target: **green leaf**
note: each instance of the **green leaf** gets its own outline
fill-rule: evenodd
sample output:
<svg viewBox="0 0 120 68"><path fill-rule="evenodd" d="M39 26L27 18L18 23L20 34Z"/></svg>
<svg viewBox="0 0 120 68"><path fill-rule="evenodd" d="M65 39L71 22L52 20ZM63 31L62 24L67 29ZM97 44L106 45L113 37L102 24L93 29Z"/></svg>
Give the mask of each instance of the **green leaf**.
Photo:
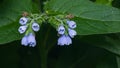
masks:
<svg viewBox="0 0 120 68"><path fill-rule="evenodd" d="M115 33L120 32L120 10L116 8L108 6L103 5L99 5L92 2L88 0L70 0L72 1L66 0L52 0L46 5L45 9L46 7L46 11L47 9L49 14L49 11L51 14L52 10L54 12L69 13L75 15L73 16L77 16L74 18L77 23L77 27L78 26L76 29L78 33L78 35L83 35L98 34L113 33Z"/></svg>
<svg viewBox="0 0 120 68"><path fill-rule="evenodd" d="M60 46L55 46L55 48L53 48L50 52L48 59L49 63L48 64L50 68L96 68L95 65L96 67L96 63L104 57L106 57L106 54L111 53L101 48L89 45L85 43L79 41L79 38L76 38L73 40L73 44L68 46L62 46L64 47ZM50 57L51 56L53 57Z"/></svg>
<svg viewBox="0 0 120 68"><path fill-rule="evenodd" d="M111 54L107 54L109 55L104 55L104 57L102 57L102 59L98 61L97 66L96 64L96 68L119 68L117 66L116 59L115 55Z"/></svg>
<svg viewBox="0 0 120 68"><path fill-rule="evenodd" d="M103 48L115 54L120 56L120 45L119 47L120 43L120 41L119 43L120 39L114 39L105 35L93 35L95 36L92 35L90 36L86 36L81 38L82 40L81 41L85 42L92 45Z"/></svg>
<svg viewBox="0 0 120 68"><path fill-rule="evenodd" d="M87 19L77 18L73 19L77 22L77 28L76 28L78 35L85 35L98 34L112 33L115 33L120 32L120 27L119 29L120 25L120 22L118 21L114 22L116 21L104 21L92 20L88 19L90 20Z"/></svg>
<svg viewBox="0 0 120 68"><path fill-rule="evenodd" d="M116 57L118 68L120 68L120 56L116 56Z"/></svg>
<svg viewBox="0 0 120 68"><path fill-rule="evenodd" d="M2 0L2 2L0 4L0 44L8 43L9 42L20 39L21 37L19 33L18 34L18 29L20 25L19 24L19 19L24 11L31 12L29 13L34 12L37 10L34 11L33 6L34 4L34 8L35 7L34 3L31 1L33 0Z"/></svg>
<svg viewBox="0 0 120 68"><path fill-rule="evenodd" d="M57 12L66 13L70 13L76 16L77 17L88 19L96 20L105 21L120 21L120 10L112 7L100 5L98 5L88 0L70 0L72 1L67 0L61 1L63 0L52 0L48 3L47 8L48 10L59 11Z"/></svg>

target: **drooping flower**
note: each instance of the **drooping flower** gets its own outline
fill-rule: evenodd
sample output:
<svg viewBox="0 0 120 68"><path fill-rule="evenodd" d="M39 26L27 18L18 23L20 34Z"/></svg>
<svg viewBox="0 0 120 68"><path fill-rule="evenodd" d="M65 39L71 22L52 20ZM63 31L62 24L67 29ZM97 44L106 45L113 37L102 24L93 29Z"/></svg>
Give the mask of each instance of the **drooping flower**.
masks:
<svg viewBox="0 0 120 68"><path fill-rule="evenodd" d="M72 44L72 41L70 37L68 36L66 36L67 43L65 44L68 45Z"/></svg>
<svg viewBox="0 0 120 68"><path fill-rule="evenodd" d="M25 46L29 45L28 44L28 36L24 36L21 41L21 44Z"/></svg>
<svg viewBox="0 0 120 68"><path fill-rule="evenodd" d="M26 13L25 15L22 15L25 17L21 17L19 21L19 22L21 25L18 30L20 33L21 34L25 33L25 36L22 38L21 43L22 45L26 46L35 47L36 45L36 41L34 32L36 32L40 30L40 26L37 22L33 22L35 19L35 21L39 21L41 25L42 23L42 21L48 20L52 26L56 27L56 25L60 24L58 28L57 26L57 30L60 37L58 39L58 45L62 46L67 45L73 44L72 43L72 39L70 38L74 38L74 36L78 33L73 29L77 27L76 24L76 22L74 21L69 20L65 23L67 17L65 16L63 15L62 17L61 15L53 16L56 18L50 17L44 18L47 16L43 14L44 15L38 15L40 14L36 15L37 14L33 15L35 14L29 14L32 16L28 17ZM72 18L67 18L69 19L73 18L71 17ZM65 19L63 18L65 17ZM54 22L56 23L53 23Z"/></svg>
<svg viewBox="0 0 120 68"><path fill-rule="evenodd" d="M76 28L76 22L72 21L67 21L68 26L73 29Z"/></svg>
<svg viewBox="0 0 120 68"><path fill-rule="evenodd" d="M59 26L57 32L58 30L58 34L62 34L61 35L65 33L65 29L63 25L61 25Z"/></svg>
<svg viewBox="0 0 120 68"><path fill-rule="evenodd" d="M27 35L26 35L22 38L21 43L22 45L27 46L29 45L31 47L35 47L36 44L35 35L31 33Z"/></svg>
<svg viewBox="0 0 120 68"><path fill-rule="evenodd" d="M39 32L40 28L39 24L34 22L32 25L32 29L37 32L38 30Z"/></svg>
<svg viewBox="0 0 120 68"><path fill-rule="evenodd" d="M72 29L68 29L68 33L71 38L75 38L73 37L77 35L77 32L76 31Z"/></svg>
<svg viewBox="0 0 120 68"><path fill-rule="evenodd" d="M22 34L26 31L27 27L25 24L24 26L20 26L18 29L19 33Z"/></svg>
<svg viewBox="0 0 120 68"><path fill-rule="evenodd" d="M30 33L28 36L28 43L30 47L35 47L36 43L35 36L33 33Z"/></svg>
<svg viewBox="0 0 120 68"><path fill-rule="evenodd" d="M72 43L72 41L70 37L65 35L62 35L58 40L58 45L62 46L67 45L73 44Z"/></svg>
<svg viewBox="0 0 120 68"><path fill-rule="evenodd" d="M26 25L26 24L28 20L26 17L21 17L19 21L20 24L22 25Z"/></svg>
<svg viewBox="0 0 120 68"><path fill-rule="evenodd" d="M62 45L61 46L65 45L67 41L65 35L61 36L58 40L58 45Z"/></svg>

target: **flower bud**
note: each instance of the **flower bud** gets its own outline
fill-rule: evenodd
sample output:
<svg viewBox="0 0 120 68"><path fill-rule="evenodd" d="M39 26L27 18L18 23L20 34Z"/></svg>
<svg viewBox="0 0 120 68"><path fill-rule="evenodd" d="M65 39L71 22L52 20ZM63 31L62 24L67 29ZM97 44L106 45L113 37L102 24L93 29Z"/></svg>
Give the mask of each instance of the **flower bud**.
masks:
<svg viewBox="0 0 120 68"><path fill-rule="evenodd" d="M71 38L75 38L73 37L77 35L77 32L76 31L72 29L68 29L68 33Z"/></svg>
<svg viewBox="0 0 120 68"><path fill-rule="evenodd" d="M59 26L58 30L58 34L64 34L65 33L65 29L63 25Z"/></svg>
<svg viewBox="0 0 120 68"><path fill-rule="evenodd" d="M24 26L20 26L18 30L20 34L22 34L26 31L27 27L26 25Z"/></svg>
<svg viewBox="0 0 120 68"><path fill-rule="evenodd" d="M67 21L68 26L71 28L76 28L76 23L73 21Z"/></svg>
<svg viewBox="0 0 120 68"><path fill-rule="evenodd" d="M19 23L22 25L26 25L28 20L26 17L22 17L21 19L20 17Z"/></svg>
<svg viewBox="0 0 120 68"><path fill-rule="evenodd" d="M34 22L32 25L32 29L37 32L38 30L39 32L40 28L39 24Z"/></svg>

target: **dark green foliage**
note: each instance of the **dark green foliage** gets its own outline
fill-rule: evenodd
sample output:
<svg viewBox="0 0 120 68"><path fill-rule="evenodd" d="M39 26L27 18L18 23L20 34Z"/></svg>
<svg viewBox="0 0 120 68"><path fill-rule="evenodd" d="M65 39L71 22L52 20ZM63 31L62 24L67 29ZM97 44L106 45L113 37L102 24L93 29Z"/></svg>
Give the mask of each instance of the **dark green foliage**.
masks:
<svg viewBox="0 0 120 68"><path fill-rule="evenodd" d="M1 0L0 3L0 68L7 68L11 67L12 68L120 68L120 33L119 35L120 29L120 0L116 0L112 1L109 5L109 0L57 0ZM76 29L78 34L73 40L73 44L69 46L58 46L57 43L57 38L58 38L56 29L54 28L49 24L45 23L41 25L41 27L40 31L36 34L37 46L34 48L29 47L25 47L20 44L20 39L23 37L18 33L19 23L19 19L24 11L26 11L30 13L35 13L48 11L51 14L58 13L67 14L72 13L75 17L72 19L77 22L77 27ZM42 2L46 2L47 1L49 2L46 4Z"/></svg>

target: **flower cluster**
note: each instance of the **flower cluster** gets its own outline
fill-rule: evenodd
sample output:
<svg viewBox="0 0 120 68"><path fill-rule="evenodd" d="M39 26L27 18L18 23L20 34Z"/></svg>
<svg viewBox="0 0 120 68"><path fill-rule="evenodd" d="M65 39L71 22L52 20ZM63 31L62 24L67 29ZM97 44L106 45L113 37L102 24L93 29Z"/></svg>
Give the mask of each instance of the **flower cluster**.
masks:
<svg viewBox="0 0 120 68"><path fill-rule="evenodd" d="M58 33L60 36L58 40L58 45L64 46L62 45L68 45L72 44L72 42L71 38L75 38L73 37L77 35L77 32L73 29L76 28L76 23L73 21L69 21L69 20L66 22L67 26L62 24L59 26L57 32L58 30ZM67 32L66 30L67 28Z"/></svg>
<svg viewBox="0 0 120 68"><path fill-rule="evenodd" d="M77 35L77 33L74 29L76 28L76 22L68 19L75 17L71 15L60 15L62 14L53 16L50 15L50 16L46 14L43 14L45 13L38 15L40 14L33 14L29 15L28 13L24 13L23 15L24 16L20 18L19 23L21 25L18 30L20 34L24 34L24 36L21 41L21 44L25 46L35 47L36 45L35 32L38 32L40 30L40 26L38 26L42 24L42 23L47 21L49 23L54 27L57 29L59 36L58 41L58 45L62 46L67 45L73 44L72 43L72 38Z"/></svg>
<svg viewBox="0 0 120 68"><path fill-rule="evenodd" d="M35 47L36 43L34 31L36 32L40 30L40 27L38 23L37 23L32 19L24 17L23 17L21 18L20 18L19 22L21 26L18 28L19 33L21 34L25 33L25 36L22 38L21 43L22 45L27 46L29 45L31 47ZM29 21L30 21L30 22L29 23Z"/></svg>

